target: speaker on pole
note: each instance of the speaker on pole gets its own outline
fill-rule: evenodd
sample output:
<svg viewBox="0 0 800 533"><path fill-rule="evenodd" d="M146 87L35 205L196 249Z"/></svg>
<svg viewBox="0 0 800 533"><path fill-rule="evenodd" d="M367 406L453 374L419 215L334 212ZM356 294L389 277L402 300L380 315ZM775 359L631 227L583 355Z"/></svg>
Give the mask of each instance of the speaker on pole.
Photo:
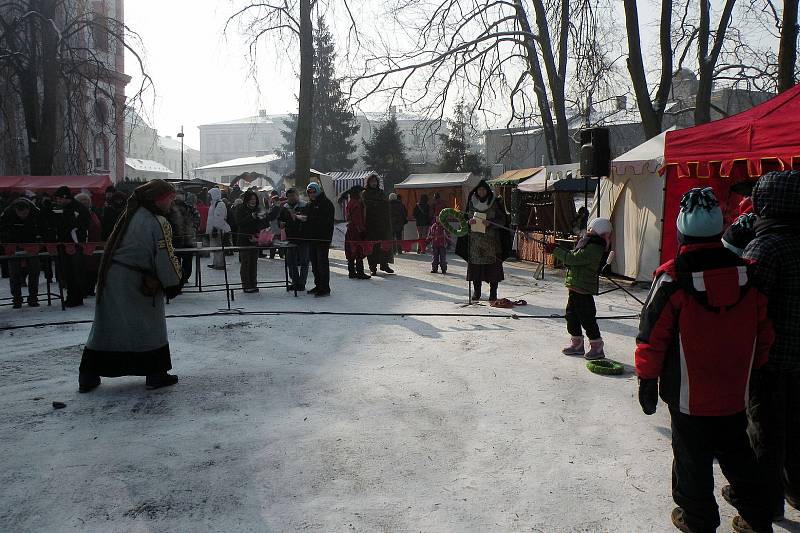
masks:
<svg viewBox="0 0 800 533"><path fill-rule="evenodd" d="M609 132L608 128L587 128L580 131L580 172L585 177L600 177L608 175L610 167L610 155Z"/></svg>

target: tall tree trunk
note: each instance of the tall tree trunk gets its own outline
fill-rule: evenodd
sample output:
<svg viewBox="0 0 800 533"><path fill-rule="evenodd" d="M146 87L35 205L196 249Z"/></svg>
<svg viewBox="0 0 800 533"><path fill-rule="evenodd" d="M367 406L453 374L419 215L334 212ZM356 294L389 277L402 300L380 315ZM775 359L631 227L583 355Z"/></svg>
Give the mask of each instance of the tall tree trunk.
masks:
<svg viewBox="0 0 800 533"><path fill-rule="evenodd" d="M782 24L780 39L780 45L778 59L778 91L782 92L792 87L796 82L795 74L797 58L798 16L798 10L800 7L800 0L784 0Z"/></svg>
<svg viewBox="0 0 800 533"><path fill-rule="evenodd" d="M557 138L546 87L534 40L531 36L533 33L522 0L515 0L516 16L522 30L527 34L524 39L528 68L534 83L534 89L540 111L543 131L548 153L548 162L552 164L557 162Z"/></svg>
<svg viewBox="0 0 800 533"><path fill-rule="evenodd" d="M660 82L654 101L651 99L645 71L642 52L638 11L636 0L624 0L624 5L629 53L627 64L641 117L643 129L647 139L654 137L662 131L663 125L663 117L671 86L673 61L671 43L671 30L672 0L662 0L660 28L661 68Z"/></svg>
<svg viewBox="0 0 800 533"><path fill-rule="evenodd" d="M300 75L299 108L295 141L295 186L304 188L308 185L310 174L313 107L313 72L314 50L312 20L311 16L312 6L312 0L300 0ZM323 169L324 172L332 169Z"/></svg>
<svg viewBox="0 0 800 533"><path fill-rule="evenodd" d="M553 105L553 112L555 116L555 126L556 164L562 164L571 163L570 142L566 112L565 80L557 66L550 35L546 9L542 0L534 0L533 3L538 31L538 36L537 40L541 49L549 81L551 101ZM561 20L562 26L559 36L559 50L567 50L566 41L569 37L568 29L569 19ZM562 0L562 8L568 13L569 0Z"/></svg>
<svg viewBox="0 0 800 533"><path fill-rule="evenodd" d="M711 97L713 88L714 72L725 38L732 14L735 0L726 0L714 38L714 45L710 46L711 34L710 26L711 18L711 11L710 0L700 0L700 21L698 33L698 55L699 73L698 88L695 105L695 125L703 124L711 121Z"/></svg>

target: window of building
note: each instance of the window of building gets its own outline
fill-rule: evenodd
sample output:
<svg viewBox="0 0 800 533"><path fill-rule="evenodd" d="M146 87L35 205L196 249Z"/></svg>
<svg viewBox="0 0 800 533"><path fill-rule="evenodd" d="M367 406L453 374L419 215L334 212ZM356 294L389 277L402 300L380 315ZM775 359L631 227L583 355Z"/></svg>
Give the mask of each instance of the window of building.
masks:
<svg viewBox="0 0 800 533"><path fill-rule="evenodd" d="M109 170L110 167L109 162L109 145L107 137L103 133L98 133L94 139L94 149L93 153L94 161L94 170Z"/></svg>

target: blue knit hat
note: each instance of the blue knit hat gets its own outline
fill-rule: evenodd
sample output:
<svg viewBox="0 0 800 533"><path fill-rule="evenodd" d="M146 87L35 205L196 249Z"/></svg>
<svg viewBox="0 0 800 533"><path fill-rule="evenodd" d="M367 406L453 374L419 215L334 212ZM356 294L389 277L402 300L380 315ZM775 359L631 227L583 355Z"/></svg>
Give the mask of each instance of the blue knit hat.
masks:
<svg viewBox="0 0 800 533"><path fill-rule="evenodd" d="M307 190L313 190L318 196L321 192L321 188L319 184L315 182L311 182L307 187Z"/></svg>
<svg viewBox="0 0 800 533"><path fill-rule="evenodd" d="M680 211L677 218L677 227L679 234L685 237L705 239L719 236L723 233L724 227L723 215L716 198L711 187L703 188L694 188L683 195L680 204Z"/></svg>

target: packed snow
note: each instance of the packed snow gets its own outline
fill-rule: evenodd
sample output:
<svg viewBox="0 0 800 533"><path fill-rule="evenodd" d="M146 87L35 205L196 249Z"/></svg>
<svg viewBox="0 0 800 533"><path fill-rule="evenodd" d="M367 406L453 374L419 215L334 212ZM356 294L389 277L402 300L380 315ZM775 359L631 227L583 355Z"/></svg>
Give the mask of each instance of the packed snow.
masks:
<svg viewBox="0 0 800 533"><path fill-rule="evenodd" d="M397 274L364 281L348 280L342 252L332 252L332 297L320 299L273 289L236 297L233 308L246 311L299 311L374 312L409 316L232 315L168 319L174 369L181 379L176 387L146 392L143 378L104 379L100 388L89 394L77 394L77 369L90 323L1 331L0 525L2 531L158 532L248 531L525 532L672 532L670 419L663 403L652 418L641 414L632 366L637 319L601 320L607 356L627 365L624 377L607 377L589 373L583 360L560 355L567 338L563 318L523 318L563 313L566 297L559 274L548 271L544 281L534 280L531 265L509 262L499 296L527 300L529 306L503 311L484 304L468 306L464 262L451 258L449 275L431 274L427 256L403 255L394 263ZM85 307L63 312L56 306L16 311L0 306L0 326L92 319L93 299ZM226 309L225 292L182 295L167 307L169 314L194 314ZM636 315L641 306L618 290L597 299L599 316ZM260 279L283 278L282 261L261 259ZM775 531L800 531L800 514L792 511ZM735 511L719 497L724 532ZM223 274L203 267L204 281L220 283ZM228 257L231 279L238 280L238 260ZM417 316L413 313L440 313L458 316ZM5 279L0 296L9 296ZM717 470L717 491L724 482Z"/></svg>

